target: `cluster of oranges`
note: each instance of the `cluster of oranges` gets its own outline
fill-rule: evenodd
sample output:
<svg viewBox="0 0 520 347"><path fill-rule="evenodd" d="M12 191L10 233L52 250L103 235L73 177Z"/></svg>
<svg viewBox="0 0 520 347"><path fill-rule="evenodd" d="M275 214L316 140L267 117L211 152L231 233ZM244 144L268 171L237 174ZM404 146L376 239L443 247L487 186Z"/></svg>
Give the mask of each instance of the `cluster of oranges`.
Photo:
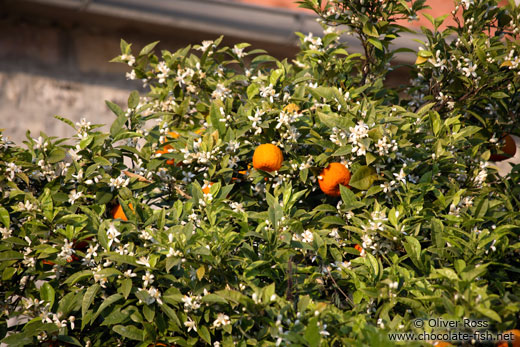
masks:
<svg viewBox="0 0 520 347"><path fill-rule="evenodd" d="M327 195L335 197L340 197L340 190L339 186L342 185L347 187L350 180L350 171L342 163L334 162L328 165L321 173L319 177L319 185L321 190ZM276 145L270 144L262 144L256 148L253 157L253 167L258 170L269 172L277 171L281 168L284 158L281 150ZM114 219L128 220L120 204L118 204L111 210L111 214ZM173 148L171 145L166 145L155 153L163 154L169 153ZM205 194L209 194L212 184L212 181L204 186L202 190ZM178 138L180 135L174 132L167 133L173 138ZM165 162L169 165L174 165L174 160L170 159ZM240 174L245 175L247 171L239 171ZM132 204L129 204L130 209L134 210Z"/></svg>
<svg viewBox="0 0 520 347"><path fill-rule="evenodd" d="M339 186L342 185L347 187L350 180L350 171L342 163L334 162L328 165L321 173L319 177L319 185L321 190L327 195L335 197L340 197L340 190ZM270 144L262 144L256 148L253 157L253 167L258 170L269 172L277 171L281 168L284 158L281 150L276 145ZM170 153L174 148L168 144L161 149L156 151L156 154L165 154ZM208 195L212 182L203 186L203 192ZM174 139L179 138L179 134L175 132L168 132L169 136ZM165 164L172 165L176 164L174 159L168 159ZM246 170L238 172L243 175L246 174ZM200 130L196 132L200 134ZM178 162L177 166L181 165Z"/></svg>
<svg viewBox="0 0 520 347"><path fill-rule="evenodd" d="M340 197L340 184L349 188L348 184L350 181L350 171L343 164L336 162L332 162L320 173L319 180L319 185L321 190L327 195L335 197ZM280 149L276 146L272 144L261 144L255 151L253 157L253 166L255 169L270 172L280 170L283 160L283 155Z"/></svg>

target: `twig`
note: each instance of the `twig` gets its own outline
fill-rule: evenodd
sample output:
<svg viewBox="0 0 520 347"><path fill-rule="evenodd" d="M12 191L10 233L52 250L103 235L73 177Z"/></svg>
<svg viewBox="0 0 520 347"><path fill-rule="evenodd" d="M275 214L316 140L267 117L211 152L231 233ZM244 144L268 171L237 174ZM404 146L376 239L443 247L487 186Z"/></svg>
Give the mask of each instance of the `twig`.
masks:
<svg viewBox="0 0 520 347"><path fill-rule="evenodd" d="M174 185L174 188L177 193L183 197L187 199L191 199L193 197L191 196L186 193L181 189L178 186Z"/></svg>
<svg viewBox="0 0 520 347"><path fill-rule="evenodd" d="M355 305L348 295L341 289L331 274L331 272L330 271L326 271L328 272L328 275L334 284L340 292L345 298L348 303L353 307L355 306Z"/></svg>

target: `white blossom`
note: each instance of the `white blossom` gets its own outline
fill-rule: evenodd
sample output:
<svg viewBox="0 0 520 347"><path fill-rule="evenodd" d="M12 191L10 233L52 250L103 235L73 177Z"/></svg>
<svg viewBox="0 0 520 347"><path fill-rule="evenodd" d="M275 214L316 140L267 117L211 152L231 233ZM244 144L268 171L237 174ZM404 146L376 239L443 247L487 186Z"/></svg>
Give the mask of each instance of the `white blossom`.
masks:
<svg viewBox="0 0 520 347"><path fill-rule="evenodd" d="M223 326L228 325L231 323L229 318L230 317L222 313L218 313L217 317L213 323L213 327L216 328Z"/></svg>

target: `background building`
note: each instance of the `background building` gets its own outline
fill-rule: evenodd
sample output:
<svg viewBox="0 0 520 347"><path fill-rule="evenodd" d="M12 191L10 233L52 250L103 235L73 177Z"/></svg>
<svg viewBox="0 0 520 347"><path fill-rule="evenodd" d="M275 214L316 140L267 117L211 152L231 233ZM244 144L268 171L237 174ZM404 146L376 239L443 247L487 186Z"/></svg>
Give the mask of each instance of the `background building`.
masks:
<svg viewBox="0 0 520 347"><path fill-rule="evenodd" d="M37 137L41 131L54 136L72 136L72 129L52 117L57 114L78 122L83 116L93 123L111 124L113 116L105 106L104 99L121 104L125 103L130 90L142 88L139 82L125 80L125 72L129 70L122 64L107 62L120 53L119 42L122 37L137 50L148 43L159 40L158 49L176 50L181 47L225 35L224 44L230 45L240 42L251 42L255 48L262 48L278 58L293 56L297 50L297 38L293 32L322 34L321 28L315 21L316 16L310 11L298 8L292 0L58 0L0 0L0 127L5 129L4 133L18 143L25 139L26 130L31 130L31 137ZM429 12L436 16L449 12L453 7L453 1L429 1L436 6ZM399 39L396 44L416 49L420 45L409 35ZM402 70L390 77L397 81L407 79L406 73ZM347 37L351 50L356 51L361 49L353 38ZM402 24L416 27L429 24L424 18L416 22ZM413 62L415 55L400 56L402 62Z"/></svg>

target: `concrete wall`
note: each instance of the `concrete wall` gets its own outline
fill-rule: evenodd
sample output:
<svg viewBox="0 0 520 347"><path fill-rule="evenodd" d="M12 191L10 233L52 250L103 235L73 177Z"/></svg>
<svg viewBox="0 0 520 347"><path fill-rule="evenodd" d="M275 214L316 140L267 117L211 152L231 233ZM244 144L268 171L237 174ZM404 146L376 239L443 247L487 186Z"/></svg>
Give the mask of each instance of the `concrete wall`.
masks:
<svg viewBox="0 0 520 347"><path fill-rule="evenodd" d="M69 126L52 117L58 115L77 121L84 117L92 123L111 123L114 116L105 105L105 100L125 104L130 91L141 88L139 81L126 81L125 74L129 69L125 64L109 63L111 59L120 54L119 42L122 37L137 50L150 42L161 40L156 50L165 49L173 51L189 44L199 43L204 40L217 38L221 33L202 32L183 28L175 28L146 24L124 19L84 13L77 10L58 8L15 0L0 0L0 129L5 129L4 134L19 144L24 139L26 131L30 129L32 137L37 137L42 130L49 136L69 136L73 134ZM228 35L223 44L231 45L238 42L248 41L280 58L294 55L297 49L293 46L258 42Z"/></svg>
<svg viewBox="0 0 520 347"><path fill-rule="evenodd" d="M205 18L194 18L204 3L218 7L219 2L207 2L193 3L195 12L186 17L176 12L178 3L167 3L171 8L154 22L156 13L152 11L148 15L139 10L127 11L95 5L104 1L93 0L90 12L77 6L79 0L0 0L0 128L6 129L3 133L19 144L24 139L26 131L30 129L32 137L38 137L41 130L50 136L66 137L73 134L72 128L52 117L56 115L68 118L76 122L84 117L93 124L110 124L114 117L105 105L105 99L124 105L131 90L142 88L138 81L127 81L124 74L130 68L124 64L108 63L112 58L120 54L119 42L122 37L137 51L148 43L159 40L156 51L163 49L174 51L187 45L218 38L224 31L226 35L223 44L230 45L240 42L249 42L256 48L264 49L277 58L293 57L297 50L294 30L306 32L317 26L313 18L284 10L264 10L241 6L236 10L249 14L244 18L234 18L243 22L232 22L220 19L230 15L225 3L220 13L212 13L213 23L207 22ZM251 37L247 30L239 30L232 26L247 26L248 17L263 23L275 22L284 15L288 19L283 28L275 23L259 28L260 32ZM407 77L401 73L395 73L392 80L399 81ZM192 3L182 0L183 10L188 10ZM287 27L289 22L296 27ZM125 2L116 0L115 4ZM413 40L405 39L406 43Z"/></svg>

